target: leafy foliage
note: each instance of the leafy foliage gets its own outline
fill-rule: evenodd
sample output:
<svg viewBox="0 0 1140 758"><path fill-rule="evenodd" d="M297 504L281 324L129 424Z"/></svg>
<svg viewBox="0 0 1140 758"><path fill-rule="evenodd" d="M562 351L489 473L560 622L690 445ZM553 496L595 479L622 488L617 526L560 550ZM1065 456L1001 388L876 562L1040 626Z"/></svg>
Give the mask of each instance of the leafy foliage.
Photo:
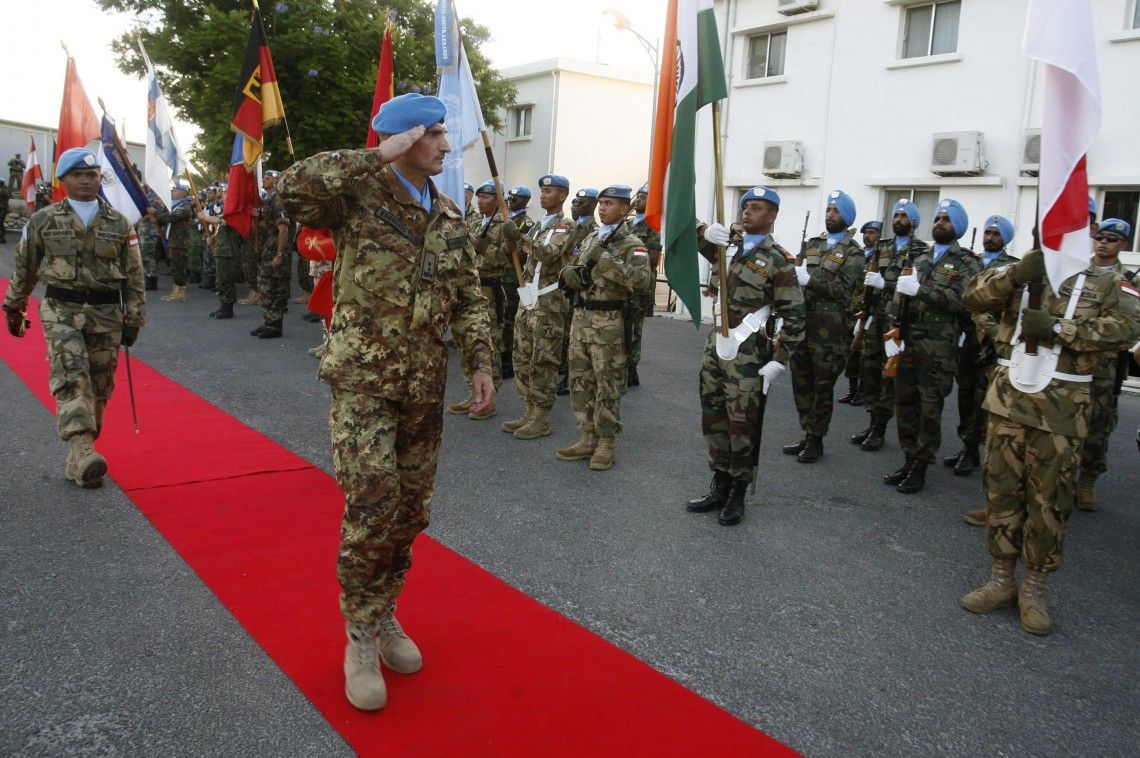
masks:
<svg viewBox="0 0 1140 758"><path fill-rule="evenodd" d="M264 0L261 10L297 158L328 149L363 147L375 83L386 12L394 12L393 51L397 94L417 88L432 93L437 85L433 33L434 4L428 0L388 0L385 8L370 0ZM226 173L233 137L229 124L251 18L250 0L95 0L105 10L125 11L139 19L138 31L155 66L166 97L185 119L203 130L193 154L197 162L219 177ZM484 27L464 19L460 25L488 128L500 128L500 109L514 104L515 88L492 69L480 49L491 33ZM146 72L132 29L112 44L122 71L142 76ZM284 168L289 162L285 129L279 125L266 131L267 168Z"/></svg>

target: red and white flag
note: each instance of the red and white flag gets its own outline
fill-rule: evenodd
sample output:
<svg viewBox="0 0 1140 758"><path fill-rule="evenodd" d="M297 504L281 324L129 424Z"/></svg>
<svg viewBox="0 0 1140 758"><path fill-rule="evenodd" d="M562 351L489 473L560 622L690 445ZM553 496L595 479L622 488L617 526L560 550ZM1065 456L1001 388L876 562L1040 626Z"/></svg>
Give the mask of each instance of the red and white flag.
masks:
<svg viewBox="0 0 1140 758"><path fill-rule="evenodd" d="M1088 230L1088 185L1086 154L1096 138L1102 122L1101 94L1089 0L1029 0L1024 45L1025 55L1044 64L1044 91L1039 189L1039 231L1050 284L1055 294L1064 280L1089 266L1091 246Z"/></svg>
<svg viewBox="0 0 1140 758"><path fill-rule="evenodd" d="M42 181L43 175L36 149L34 138L31 138L31 146L27 158L26 167L22 178L21 189L21 197L30 207L34 208L36 190L38 181Z"/></svg>

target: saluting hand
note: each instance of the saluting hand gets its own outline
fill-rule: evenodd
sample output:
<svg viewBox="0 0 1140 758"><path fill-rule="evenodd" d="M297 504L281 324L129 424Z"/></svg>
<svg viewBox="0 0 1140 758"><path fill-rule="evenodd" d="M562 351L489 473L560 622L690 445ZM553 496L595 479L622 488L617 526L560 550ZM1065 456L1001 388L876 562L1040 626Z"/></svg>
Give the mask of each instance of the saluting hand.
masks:
<svg viewBox="0 0 1140 758"><path fill-rule="evenodd" d="M382 142L378 148L381 159L384 163L392 163L409 150L426 132L426 128L422 125L418 125L406 131L389 137Z"/></svg>

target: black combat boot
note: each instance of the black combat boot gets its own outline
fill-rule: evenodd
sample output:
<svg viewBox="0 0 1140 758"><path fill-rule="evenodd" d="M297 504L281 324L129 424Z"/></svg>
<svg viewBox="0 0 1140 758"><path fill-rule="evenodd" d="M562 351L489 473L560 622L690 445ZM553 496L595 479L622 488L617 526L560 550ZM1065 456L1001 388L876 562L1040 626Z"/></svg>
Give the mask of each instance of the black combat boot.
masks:
<svg viewBox="0 0 1140 758"><path fill-rule="evenodd" d="M978 446L974 445L967 445L963 450L953 470L953 474L959 476L968 476L974 469L980 465L980 455Z"/></svg>
<svg viewBox="0 0 1140 758"><path fill-rule="evenodd" d="M742 479L733 479L731 489L726 502L717 519L719 524L726 526L738 524L743 518L745 506L745 496L749 481Z"/></svg>
<svg viewBox="0 0 1140 758"><path fill-rule="evenodd" d="M850 443L857 445L861 445L872 433L874 428L874 424L873 420L868 427L856 434L850 437Z"/></svg>
<svg viewBox="0 0 1140 758"><path fill-rule="evenodd" d="M158 280L157 276L146 276L145 279L145 290L150 291L157 290L158 286Z"/></svg>
<svg viewBox="0 0 1140 758"><path fill-rule="evenodd" d="M211 291L215 291L216 287L215 282L215 278L212 274L204 277L202 282L199 286L200 289Z"/></svg>
<svg viewBox="0 0 1140 758"><path fill-rule="evenodd" d="M560 396L568 395L570 391L568 384L568 373L564 373L559 375L559 382L555 393Z"/></svg>
<svg viewBox="0 0 1140 758"><path fill-rule="evenodd" d="M627 387L640 387L640 382L636 366L630 366L627 371Z"/></svg>
<svg viewBox="0 0 1140 758"><path fill-rule="evenodd" d="M851 407L862 407L865 403L865 397L861 382L857 382L855 393L850 402Z"/></svg>
<svg viewBox="0 0 1140 758"><path fill-rule="evenodd" d="M266 326L262 324L250 331L250 335L255 337L259 336L265 330Z"/></svg>
<svg viewBox="0 0 1140 758"><path fill-rule="evenodd" d="M893 486L897 486L907 478L912 468L915 464L915 460L909 455L906 455L904 465L892 473L883 476L884 483Z"/></svg>
<svg viewBox="0 0 1140 758"><path fill-rule="evenodd" d="M865 451L876 451L882 448L885 442L886 422L873 422L870 434L864 439L860 447Z"/></svg>
<svg viewBox="0 0 1140 758"><path fill-rule="evenodd" d="M263 339L278 338L282 336L283 332L283 327L282 320L278 319L267 323L259 330L257 336Z"/></svg>
<svg viewBox="0 0 1140 758"><path fill-rule="evenodd" d="M220 320L233 318L233 303L221 303L216 311L209 313L211 318Z"/></svg>
<svg viewBox="0 0 1140 758"><path fill-rule="evenodd" d="M848 381L849 388L847 394L837 399L837 402L841 404L851 404L858 393L860 384L860 380L857 378L849 378Z"/></svg>
<svg viewBox="0 0 1140 758"><path fill-rule="evenodd" d="M943 458L943 464L948 467L955 467L961 458L966 452L968 446L963 444L963 447L954 455Z"/></svg>
<svg viewBox="0 0 1140 758"><path fill-rule="evenodd" d="M919 492L924 488L925 480L925 472L928 464L926 462L917 460L912 463L909 473L897 486L897 491L903 494L913 494Z"/></svg>
<svg viewBox="0 0 1140 758"><path fill-rule="evenodd" d="M785 455L798 455L807 447L810 437L810 435L805 434L804 438L799 442L792 444L783 446L782 450Z"/></svg>
<svg viewBox="0 0 1140 758"><path fill-rule="evenodd" d="M704 497L689 500L686 506L688 511L696 513L706 512L723 507L728 497L733 480L729 474L718 470L714 470L712 482L709 492Z"/></svg>
<svg viewBox="0 0 1140 758"><path fill-rule="evenodd" d="M818 435L809 434L807 438L805 447L797 456L797 461L801 463L814 463L822 456L823 452L822 437Z"/></svg>

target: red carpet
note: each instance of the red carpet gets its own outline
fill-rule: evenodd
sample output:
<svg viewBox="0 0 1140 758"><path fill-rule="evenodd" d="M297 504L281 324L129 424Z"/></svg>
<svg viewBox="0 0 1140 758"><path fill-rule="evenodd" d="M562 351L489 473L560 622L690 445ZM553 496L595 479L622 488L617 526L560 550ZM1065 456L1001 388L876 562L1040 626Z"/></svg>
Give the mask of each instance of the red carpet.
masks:
<svg viewBox="0 0 1140 758"><path fill-rule="evenodd" d="M341 665L344 636L337 605L334 559L343 501L333 478L140 362L133 363L141 435L132 430L123 361L100 450L107 457L113 479L320 712L361 755L520 755L663 754L790 755L794 752L590 632L535 601L425 535L416 542L414 568L400 606L400 618L425 653L425 669L409 677L388 672L389 706L377 714L362 714L343 699ZM50 409L43 335L33 314L33 327L22 341L0 334L0 357Z"/></svg>

